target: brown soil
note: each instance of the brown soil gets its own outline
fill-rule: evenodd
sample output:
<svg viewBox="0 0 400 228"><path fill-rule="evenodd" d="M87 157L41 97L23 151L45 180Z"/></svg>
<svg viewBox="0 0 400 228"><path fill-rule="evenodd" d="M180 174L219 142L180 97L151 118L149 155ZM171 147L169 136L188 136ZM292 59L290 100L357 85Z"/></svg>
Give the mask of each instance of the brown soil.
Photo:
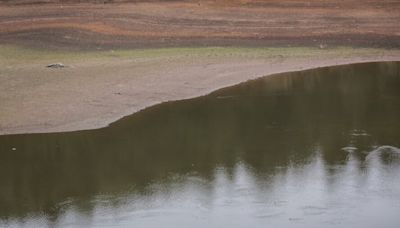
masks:
<svg viewBox="0 0 400 228"><path fill-rule="evenodd" d="M400 1L390 0L348 0L344 1L334 0L288 0L278 1L274 0L200 1L124 1L105 1L113 4L91 3L104 1L86 1L78 4L75 0L63 4L52 1L40 1L30 0L8 1L3 0L0 4L0 44L9 43L41 48L94 49L124 48L204 45L287 46L317 46L321 44L355 46L400 48Z"/></svg>

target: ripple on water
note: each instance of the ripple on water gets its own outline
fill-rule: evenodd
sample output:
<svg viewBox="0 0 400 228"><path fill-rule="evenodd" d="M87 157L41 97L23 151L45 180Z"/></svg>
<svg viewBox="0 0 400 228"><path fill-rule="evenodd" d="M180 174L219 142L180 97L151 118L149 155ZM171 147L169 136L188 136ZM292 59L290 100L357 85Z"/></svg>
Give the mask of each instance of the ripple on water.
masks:
<svg viewBox="0 0 400 228"><path fill-rule="evenodd" d="M392 158L400 158L400 148L393 146L387 145L383 145L374 149L373 151L369 152L367 156L366 155L366 160L369 160L375 157L388 156Z"/></svg>

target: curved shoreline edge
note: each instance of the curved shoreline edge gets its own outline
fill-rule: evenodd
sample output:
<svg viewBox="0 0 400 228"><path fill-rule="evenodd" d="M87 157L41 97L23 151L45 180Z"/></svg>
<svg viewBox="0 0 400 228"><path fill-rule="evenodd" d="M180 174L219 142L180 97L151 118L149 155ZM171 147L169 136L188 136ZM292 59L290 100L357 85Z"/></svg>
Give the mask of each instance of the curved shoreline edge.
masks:
<svg viewBox="0 0 400 228"><path fill-rule="evenodd" d="M16 47L0 47L8 50L0 56L0 97L2 105L0 109L0 135L36 133L64 132L96 129L106 127L124 117L131 115L144 109L164 102L188 99L206 95L220 89L269 75L331 66L369 62L400 61L400 50L373 49L332 48L322 50L317 48L206 48L177 48L87 53L55 53L39 52ZM67 67L63 69L49 69L44 66L52 61L64 63Z"/></svg>

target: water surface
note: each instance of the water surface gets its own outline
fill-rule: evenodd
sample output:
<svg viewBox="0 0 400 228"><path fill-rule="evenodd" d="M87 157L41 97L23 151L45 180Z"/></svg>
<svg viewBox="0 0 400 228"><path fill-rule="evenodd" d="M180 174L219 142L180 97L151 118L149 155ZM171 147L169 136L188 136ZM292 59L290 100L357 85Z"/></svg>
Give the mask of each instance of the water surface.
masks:
<svg viewBox="0 0 400 228"><path fill-rule="evenodd" d="M400 227L400 63L388 62L331 67L272 76L224 89L203 97L158 105L123 119L104 129L65 133L0 136L0 227L206 227Z"/></svg>

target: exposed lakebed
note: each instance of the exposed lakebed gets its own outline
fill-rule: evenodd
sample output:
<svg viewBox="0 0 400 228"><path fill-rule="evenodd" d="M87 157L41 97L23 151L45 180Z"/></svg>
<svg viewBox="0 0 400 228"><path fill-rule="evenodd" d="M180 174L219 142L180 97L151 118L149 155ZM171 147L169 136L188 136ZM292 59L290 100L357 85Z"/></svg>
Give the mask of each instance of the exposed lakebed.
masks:
<svg viewBox="0 0 400 228"><path fill-rule="evenodd" d="M125 118L104 129L59 133L15 135L0 136L0 226L53 227L224 227L326 227L398 227L400 208L400 62L386 62L338 66L270 76L217 91L207 96L181 101L163 103Z"/></svg>

